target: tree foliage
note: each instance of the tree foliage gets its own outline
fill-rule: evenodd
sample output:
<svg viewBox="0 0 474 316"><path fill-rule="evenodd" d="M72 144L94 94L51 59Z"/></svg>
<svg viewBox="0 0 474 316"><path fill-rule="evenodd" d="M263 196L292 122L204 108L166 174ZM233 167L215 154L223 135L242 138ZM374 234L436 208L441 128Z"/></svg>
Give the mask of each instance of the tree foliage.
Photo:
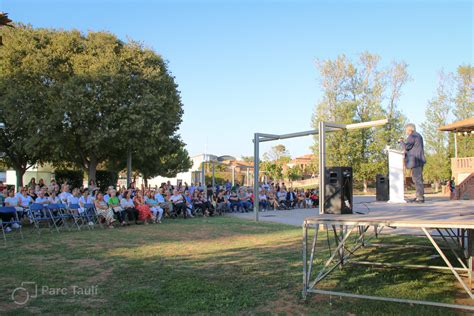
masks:
<svg viewBox="0 0 474 316"><path fill-rule="evenodd" d="M454 106L453 113L456 120L463 120L474 116L474 67L470 65L461 65L453 75L455 85L454 100ZM457 139L458 153L459 157L474 157L474 136L458 135Z"/></svg>
<svg viewBox="0 0 474 316"><path fill-rule="evenodd" d="M274 161L270 161L267 160L260 162L260 170L264 171L266 174L268 176L275 181L278 181L283 179L283 167L281 163L278 163Z"/></svg>
<svg viewBox="0 0 474 316"><path fill-rule="evenodd" d="M422 126L425 140L427 155L427 163L425 167L425 178L434 182L437 188L441 181L450 178L450 158L454 156L454 140L453 136L445 132L438 131L438 128L449 123L450 115L452 113L455 120L463 120L474 116L474 100L472 89L474 82L474 67L467 65L462 65L457 68L456 72L452 73L441 73L438 86L435 97L428 102L425 113L426 119ZM472 136L457 135L458 157L470 157L474 156L474 140Z"/></svg>
<svg viewBox="0 0 474 316"><path fill-rule="evenodd" d="M386 158L382 151L386 145L395 144L401 133L406 119L398 109L398 105L403 87L410 78L407 72L407 64L403 62L394 62L388 67L380 67L380 56L364 52L359 57L357 61L351 61L345 55L341 55L334 59L318 61L317 65L320 76L321 85L323 96L315 109L312 121L314 129L319 127L319 121L325 121L341 123L357 123L385 118L389 118L389 124L382 128L370 129L363 129L350 132L344 131L327 134L327 165L353 166L356 179L363 180L366 186L368 179L373 179L377 173L386 172L387 168ZM314 149L319 148L316 137Z"/></svg>
<svg viewBox="0 0 474 316"><path fill-rule="evenodd" d="M439 131L438 128L448 123L448 118L451 108L451 92L449 87L450 83L448 75L441 73L440 76L436 96L431 99L426 106L425 115L426 120L422 124L423 134L427 161L424 174L426 179L430 181L434 181L437 189L441 180L450 178L450 162L448 148L448 133Z"/></svg>
<svg viewBox="0 0 474 316"><path fill-rule="evenodd" d="M291 181L295 181L302 178L303 172L302 168L298 165L295 166L287 168L284 174L285 178Z"/></svg>
<svg viewBox="0 0 474 316"><path fill-rule="evenodd" d="M277 145L272 147L268 152L264 153L263 158L264 160L268 161L272 161L281 163L288 162L290 161L291 157L289 152L284 145L280 144Z"/></svg>
<svg viewBox="0 0 474 316"><path fill-rule="evenodd" d="M245 162L249 163L253 163L254 161L254 156L241 156L241 159Z"/></svg>
<svg viewBox="0 0 474 316"><path fill-rule="evenodd" d="M35 48L45 44L48 32L44 30L35 31L30 28L3 28L1 31L9 41L0 48L0 122L5 123L5 128L0 130L0 152L5 152L4 162L16 171L17 179L17 187L22 186L22 178L27 169L40 162L45 160L42 144L48 135L49 128L47 124L48 117L51 113L49 105L49 83L43 75L44 71L48 66L48 59Z"/></svg>
<svg viewBox="0 0 474 316"><path fill-rule="evenodd" d="M115 166L123 166L129 149L134 152L137 169L151 177L157 175L171 176L189 166L189 157L177 133L183 114L181 99L174 80L161 56L135 42L123 42L110 33L100 32L81 33L77 31L60 31L20 26L14 29L5 29L1 32L8 41L0 51L0 68L1 106L0 119L4 119L10 135L0 134L2 141L0 149L6 152L13 147L16 151L10 160L20 161L16 156L27 153L28 157L21 160L21 168L43 159L53 162L56 166L72 165L83 169L94 180L98 164L108 163ZM15 125L15 119L22 123Z"/></svg>

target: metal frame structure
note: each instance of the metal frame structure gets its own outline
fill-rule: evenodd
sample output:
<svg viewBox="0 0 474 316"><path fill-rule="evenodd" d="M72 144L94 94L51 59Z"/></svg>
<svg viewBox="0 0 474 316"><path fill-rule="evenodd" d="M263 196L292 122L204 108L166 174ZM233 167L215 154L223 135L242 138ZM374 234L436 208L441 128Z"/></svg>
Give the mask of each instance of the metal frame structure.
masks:
<svg viewBox="0 0 474 316"><path fill-rule="evenodd" d="M320 121L319 124L318 129L281 135L259 133L255 133L253 141L254 145L254 186L253 190L256 197L259 191L259 144L264 142L307 136L319 134L319 211L320 215L324 213L324 186L324 172L326 164L326 156L325 136L327 132L331 132L343 130L355 130L363 128L369 128L381 126L388 123L388 119L383 119L379 120L350 124L342 124ZM259 203L254 203L254 208L255 220L259 222Z"/></svg>
<svg viewBox="0 0 474 316"><path fill-rule="evenodd" d="M306 299L308 293L313 293L343 297L358 298L401 303L418 304L474 311L474 306L397 298L374 296L318 289L316 286L331 274L337 267L341 268L348 263L352 264L369 265L383 267L397 267L444 270L451 271L471 299L474 299L474 293L472 289L472 280L474 233L474 221L468 220L453 222L445 221L401 220L397 219L392 221L388 218L372 218L368 215L359 216L355 215L344 215L340 216L328 215L322 215L305 219L303 226L303 298ZM379 234L386 227L417 228L421 230L447 266L440 266L388 263L361 261L354 260L357 251L365 247L374 246L391 246L389 245L378 245L369 243L370 239L377 238ZM330 256L313 278L312 273L314 269L318 238L325 231L328 239L326 241ZM308 231L314 229L314 235L308 253ZM445 250L450 252L457 262L457 266L446 256ZM331 247L330 235L334 235L334 248ZM435 236L431 233L433 229L440 235ZM467 278L467 282L463 281L463 276ZM442 241L445 247L439 246Z"/></svg>

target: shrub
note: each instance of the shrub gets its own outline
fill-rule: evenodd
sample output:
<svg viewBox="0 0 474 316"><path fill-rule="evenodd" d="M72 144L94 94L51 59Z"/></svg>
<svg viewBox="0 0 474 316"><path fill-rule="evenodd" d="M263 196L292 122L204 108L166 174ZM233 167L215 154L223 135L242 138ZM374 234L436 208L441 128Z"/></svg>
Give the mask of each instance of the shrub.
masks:
<svg viewBox="0 0 474 316"><path fill-rule="evenodd" d="M118 173L113 171L103 170L97 170L96 173L96 182L101 191L104 192L106 191L108 186L114 186L114 188L117 184L118 178Z"/></svg>
<svg viewBox="0 0 474 316"><path fill-rule="evenodd" d="M77 170L55 170L55 178L56 182L60 185L64 183L68 183L71 187L72 188L78 188L82 187L83 183L84 175L83 171Z"/></svg>

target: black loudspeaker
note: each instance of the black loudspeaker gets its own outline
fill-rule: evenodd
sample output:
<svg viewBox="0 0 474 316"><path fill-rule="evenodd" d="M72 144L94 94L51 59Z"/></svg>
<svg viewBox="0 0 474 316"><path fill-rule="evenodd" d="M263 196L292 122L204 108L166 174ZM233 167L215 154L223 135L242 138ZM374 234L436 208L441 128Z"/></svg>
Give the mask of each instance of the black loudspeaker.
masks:
<svg viewBox="0 0 474 316"><path fill-rule="evenodd" d="M352 167L332 167L325 169L325 202L324 213L333 214L353 214L353 176Z"/></svg>
<svg viewBox="0 0 474 316"><path fill-rule="evenodd" d="M388 201L389 199L389 179L387 175L376 174L376 201Z"/></svg>

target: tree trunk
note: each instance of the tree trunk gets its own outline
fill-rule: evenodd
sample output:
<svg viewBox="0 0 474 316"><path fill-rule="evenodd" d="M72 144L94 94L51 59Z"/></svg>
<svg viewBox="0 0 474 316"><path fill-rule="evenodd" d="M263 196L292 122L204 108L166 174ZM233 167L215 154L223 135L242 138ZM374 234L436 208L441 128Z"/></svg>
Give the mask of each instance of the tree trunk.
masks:
<svg viewBox="0 0 474 316"><path fill-rule="evenodd" d="M17 193L22 186L23 188L23 176L25 173L27 171L21 168L15 168L16 176L17 179L16 183L17 189L16 187Z"/></svg>
<svg viewBox="0 0 474 316"><path fill-rule="evenodd" d="M438 181L434 181L434 183L435 187L434 188L436 194L439 190L440 181L436 180Z"/></svg>
<svg viewBox="0 0 474 316"><path fill-rule="evenodd" d="M98 163L96 158L91 158L89 163L87 173L88 171L88 182L93 179L96 184L96 171Z"/></svg>
<svg viewBox="0 0 474 316"><path fill-rule="evenodd" d="M368 183L366 179L364 179L363 182L363 192L366 193L368 192Z"/></svg>

